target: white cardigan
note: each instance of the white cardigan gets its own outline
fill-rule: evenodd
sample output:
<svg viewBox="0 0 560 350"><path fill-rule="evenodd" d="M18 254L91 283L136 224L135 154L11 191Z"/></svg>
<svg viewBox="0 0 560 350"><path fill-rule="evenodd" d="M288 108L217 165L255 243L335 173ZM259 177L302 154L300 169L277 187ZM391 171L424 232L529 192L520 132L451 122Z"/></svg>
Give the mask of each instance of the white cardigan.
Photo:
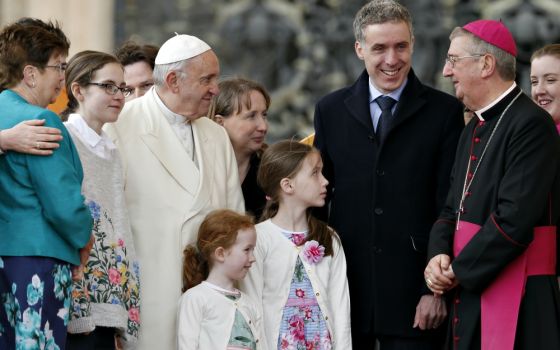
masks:
<svg viewBox="0 0 560 350"><path fill-rule="evenodd" d="M254 299L260 301L263 316L265 337L269 349L276 349L279 335L282 315L289 293L297 258L301 254L302 248L296 246L284 236L276 225L268 220L256 225L257 237L257 244L254 252L256 260L246 277L241 284L241 289ZM350 326L350 303L346 271L346 262L344 252L338 240L333 240L333 256L324 257L318 264L308 264L305 259L300 258L305 268L311 283L321 310L324 316L333 341L333 349L340 350L347 350L352 349Z"/></svg>
<svg viewBox="0 0 560 350"><path fill-rule="evenodd" d="M256 341L257 350L265 350L266 346L261 337L262 329L261 319L256 303L247 296L242 293L240 298L236 301L229 299L218 291L203 282L199 285L188 290L182 295L179 301L178 322L178 350L225 350L228 345L234 321L236 310L239 310L247 322Z"/></svg>

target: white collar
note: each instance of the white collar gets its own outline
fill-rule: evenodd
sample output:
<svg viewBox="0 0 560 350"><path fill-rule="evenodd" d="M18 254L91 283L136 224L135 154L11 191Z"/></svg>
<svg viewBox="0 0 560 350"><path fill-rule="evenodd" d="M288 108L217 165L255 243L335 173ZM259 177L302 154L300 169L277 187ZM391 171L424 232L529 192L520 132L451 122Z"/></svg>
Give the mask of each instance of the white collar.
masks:
<svg viewBox="0 0 560 350"><path fill-rule="evenodd" d="M478 110L474 112L477 117L478 117L480 121L484 121L482 114L494 106L504 98L517 86L515 82L513 82L512 86L509 88L497 98L488 105L479 110Z"/></svg>
<svg viewBox="0 0 560 350"><path fill-rule="evenodd" d="M156 102L160 108L168 122L172 125L182 124L182 125L186 124L190 124L189 120L185 117L172 111L167 107L158 94L154 86L150 89L154 96L154 98Z"/></svg>
<svg viewBox="0 0 560 350"><path fill-rule="evenodd" d="M206 286L219 292L224 294L238 296L240 295L240 291L237 289L231 290L225 289L221 287L207 281L202 281L201 284L206 285Z"/></svg>
<svg viewBox="0 0 560 350"><path fill-rule="evenodd" d="M75 130L82 141L87 145L93 149L100 147L110 150L116 149L115 145L104 131L102 129L101 134L97 134L86 122L80 114L76 113L73 113L68 116L67 124L71 125Z"/></svg>
<svg viewBox="0 0 560 350"><path fill-rule="evenodd" d="M395 90L387 94L385 94L379 91L373 84L370 77L370 79L368 79L369 87L369 97L370 97L369 101L370 103L374 101L380 96L388 96L392 98L398 102L407 83L408 79L409 78L406 78L401 86Z"/></svg>

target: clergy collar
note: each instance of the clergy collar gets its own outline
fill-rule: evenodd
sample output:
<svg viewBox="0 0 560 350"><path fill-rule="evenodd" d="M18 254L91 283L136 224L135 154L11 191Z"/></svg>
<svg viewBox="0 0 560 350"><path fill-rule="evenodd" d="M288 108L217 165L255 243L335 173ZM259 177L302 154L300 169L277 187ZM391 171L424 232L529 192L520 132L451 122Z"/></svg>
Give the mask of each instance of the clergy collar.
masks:
<svg viewBox="0 0 560 350"><path fill-rule="evenodd" d="M176 113L170 110L165 104L158 94L154 86L150 89L154 96L154 98L156 102L163 114L170 124L171 125L173 125L189 123L189 121L186 117Z"/></svg>
<svg viewBox="0 0 560 350"><path fill-rule="evenodd" d="M388 96L392 98L398 102L406 85L408 81L408 77L407 77L399 88L393 91L388 94L384 94L381 92L372 84L371 79L368 79L369 87L369 98L370 96L369 102L371 103L381 96Z"/></svg>
<svg viewBox="0 0 560 350"><path fill-rule="evenodd" d="M513 84L503 93L497 98L489 104L481 109L474 111L474 113L478 118L481 121L485 121L485 118L489 118L486 116L486 112L490 110L501 101L517 87L517 85L514 81Z"/></svg>

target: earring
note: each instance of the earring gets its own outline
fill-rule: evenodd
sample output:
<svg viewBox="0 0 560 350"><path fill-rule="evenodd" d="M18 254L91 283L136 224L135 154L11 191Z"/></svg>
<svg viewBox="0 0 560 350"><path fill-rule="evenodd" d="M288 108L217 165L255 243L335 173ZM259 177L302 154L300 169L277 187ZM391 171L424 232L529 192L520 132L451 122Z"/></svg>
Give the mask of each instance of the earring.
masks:
<svg viewBox="0 0 560 350"><path fill-rule="evenodd" d="M35 88L36 84L35 82L34 75L32 75L32 88Z"/></svg>

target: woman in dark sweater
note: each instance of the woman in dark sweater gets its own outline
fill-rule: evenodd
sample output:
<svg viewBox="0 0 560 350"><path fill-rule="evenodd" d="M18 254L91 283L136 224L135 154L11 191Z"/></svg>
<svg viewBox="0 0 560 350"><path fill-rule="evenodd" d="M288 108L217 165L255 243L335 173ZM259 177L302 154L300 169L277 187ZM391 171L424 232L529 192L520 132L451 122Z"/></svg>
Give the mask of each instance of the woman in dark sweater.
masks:
<svg viewBox="0 0 560 350"><path fill-rule="evenodd" d="M270 103L270 96L263 86L256 82L241 78L231 78L219 83L220 93L213 99L208 116L226 129L230 139L236 156L246 211L259 218L266 202L266 198L264 193L257 183L256 176L260 161L260 156L266 146L264 140L268 129L267 114Z"/></svg>

